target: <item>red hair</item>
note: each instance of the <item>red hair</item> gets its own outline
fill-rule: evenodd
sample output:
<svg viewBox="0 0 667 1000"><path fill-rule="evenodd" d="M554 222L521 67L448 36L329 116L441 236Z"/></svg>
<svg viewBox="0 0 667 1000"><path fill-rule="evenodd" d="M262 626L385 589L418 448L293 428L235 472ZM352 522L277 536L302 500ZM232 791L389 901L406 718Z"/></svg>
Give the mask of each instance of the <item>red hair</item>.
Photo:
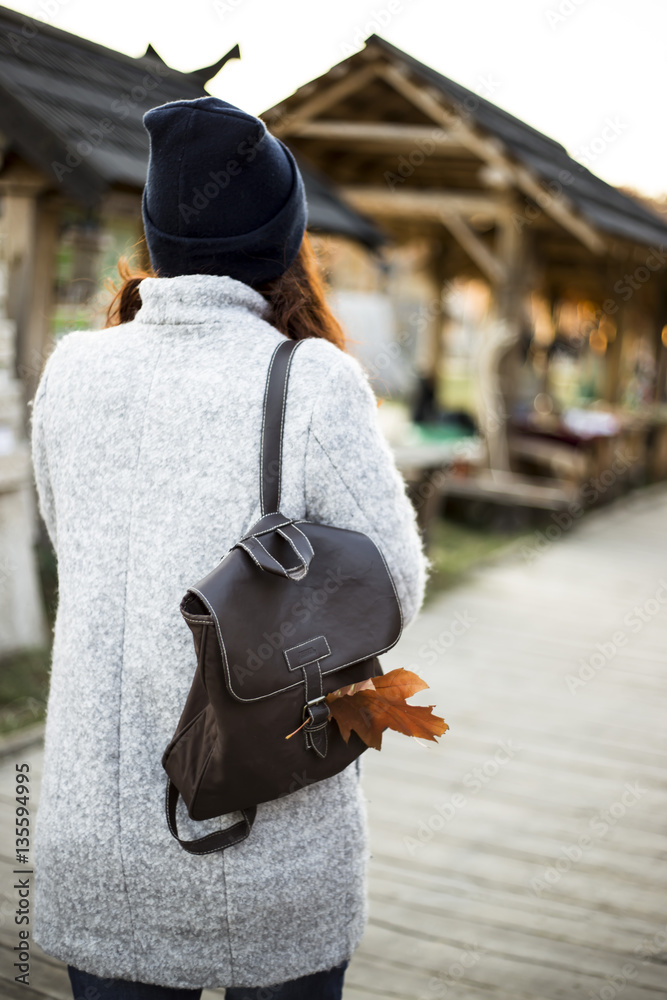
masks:
<svg viewBox="0 0 667 1000"><path fill-rule="evenodd" d="M304 236L299 252L293 263L283 274L258 288L271 307L267 320L288 338L295 340L317 337L328 340L341 349L345 350L345 334L326 301L323 284L316 256L308 236ZM126 258L121 258L117 268L122 282L119 288L112 286L114 297L107 311L106 326L110 327L132 321L141 306L140 285L143 278L155 276L148 270L133 269Z"/></svg>

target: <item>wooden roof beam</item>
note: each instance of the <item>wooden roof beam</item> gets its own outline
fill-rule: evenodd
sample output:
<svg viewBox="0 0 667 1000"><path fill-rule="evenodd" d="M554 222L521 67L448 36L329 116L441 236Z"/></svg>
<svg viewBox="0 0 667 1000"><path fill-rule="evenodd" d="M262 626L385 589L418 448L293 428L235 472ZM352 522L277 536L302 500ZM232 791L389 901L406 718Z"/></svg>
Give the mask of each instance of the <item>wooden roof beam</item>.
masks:
<svg viewBox="0 0 667 1000"><path fill-rule="evenodd" d="M494 254L458 213L454 212L442 212L440 217L441 221L471 259L480 269L492 284L502 284L507 278L507 269L498 256Z"/></svg>
<svg viewBox="0 0 667 1000"><path fill-rule="evenodd" d="M482 138L466 125L462 117L444 108L440 100L440 96L435 88L416 85L409 77L408 70L394 65L385 64L379 68L379 73L385 81L450 135L453 136L481 159L503 171L507 166L496 141Z"/></svg>
<svg viewBox="0 0 667 1000"><path fill-rule="evenodd" d="M488 164L509 175L520 189L538 204L543 210L597 255L605 250L605 243L596 230L573 210L569 200L562 192L555 194L548 192L536 178L524 167L510 159L504 154L499 142L479 135L457 114L449 111L442 106L439 93L435 88L419 86L410 80L407 67L385 65L379 70L383 78L414 104Z"/></svg>
<svg viewBox="0 0 667 1000"><path fill-rule="evenodd" d="M378 64L372 62L353 72L349 72L341 78L332 77L332 84L323 90L317 90L311 98L306 98L294 113L283 105L277 105L265 117L272 133L281 138L297 133L303 125L328 108L351 93L366 86L373 79L377 77L379 70Z"/></svg>
<svg viewBox="0 0 667 1000"><path fill-rule="evenodd" d="M494 219L507 214L507 200L505 196L482 192L425 191L416 189L393 190L388 187L376 186L342 185L341 191L345 198L356 208L368 214L401 217L417 217L431 219L436 222L442 221L442 213L454 213L462 217L470 217L474 215L487 215Z"/></svg>
<svg viewBox="0 0 667 1000"><path fill-rule="evenodd" d="M468 148L461 143L457 137L446 132L440 127L394 123L333 120L307 121L289 130L291 135L298 137L340 141L361 141L366 145L376 144L380 146L388 145L394 148L420 148L428 154L434 151L456 155L469 154Z"/></svg>
<svg viewBox="0 0 667 1000"><path fill-rule="evenodd" d="M459 195L448 193L426 192L413 190L397 191L381 188L347 186L342 188L342 192L356 208L370 214L390 216L394 218L427 219L445 226L467 255L493 284L499 284L507 279L506 269L500 257L494 254L467 222L464 216L487 215L491 218L508 220L508 207L506 198L494 197L486 194L466 193Z"/></svg>
<svg viewBox="0 0 667 1000"><path fill-rule="evenodd" d="M518 185L524 193L534 201L543 211L576 237L590 250L596 254L601 254L605 251L606 245L605 241L594 228L570 208L569 200L561 192L555 193L546 190L536 178L524 167L518 164L514 164L514 173Z"/></svg>

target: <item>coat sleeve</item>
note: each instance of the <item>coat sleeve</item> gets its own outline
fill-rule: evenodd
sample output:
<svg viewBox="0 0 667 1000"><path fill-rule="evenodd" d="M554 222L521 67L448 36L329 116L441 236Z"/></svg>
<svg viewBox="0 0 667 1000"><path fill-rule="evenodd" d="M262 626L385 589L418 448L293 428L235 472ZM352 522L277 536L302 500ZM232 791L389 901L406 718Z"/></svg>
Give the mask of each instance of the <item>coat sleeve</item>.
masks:
<svg viewBox="0 0 667 1000"><path fill-rule="evenodd" d="M429 563L424 553L413 507L407 495L404 482L395 465L391 451L378 424L376 399L361 366L350 356L341 353L330 369L327 381L313 408L306 450L306 517L319 522L360 531L369 535L382 551L395 583L402 609L405 626L412 621L421 607Z"/></svg>
<svg viewBox="0 0 667 1000"><path fill-rule="evenodd" d="M46 387L48 366L47 362L47 368L43 374L32 404L31 435L32 462L37 493L39 510L46 526L51 542L57 553L57 535L55 503L49 471L45 430L46 418Z"/></svg>

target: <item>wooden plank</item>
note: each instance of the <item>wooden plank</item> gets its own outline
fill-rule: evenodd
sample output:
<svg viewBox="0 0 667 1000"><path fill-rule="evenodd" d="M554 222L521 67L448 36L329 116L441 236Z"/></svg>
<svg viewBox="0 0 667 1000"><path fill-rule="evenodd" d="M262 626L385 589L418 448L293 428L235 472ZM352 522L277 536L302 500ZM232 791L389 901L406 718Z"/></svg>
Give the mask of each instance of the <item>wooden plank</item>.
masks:
<svg viewBox="0 0 667 1000"><path fill-rule="evenodd" d="M442 211L439 216L440 220L475 264L479 267L482 273L493 283L502 283L506 278L506 269L502 260L492 252L462 217L458 213Z"/></svg>
<svg viewBox="0 0 667 1000"><path fill-rule="evenodd" d="M438 150L438 154L463 155L468 152L456 138L438 127L398 123L325 119L317 121L309 121L292 129L291 134L299 137L351 142L358 148L359 141L377 147L388 145L392 150L425 146L430 151Z"/></svg>
<svg viewBox="0 0 667 1000"><path fill-rule="evenodd" d="M376 64L370 64L345 74L342 78L330 78L336 81L314 93L312 97L306 99L299 104L298 111L285 111L279 104L264 116L273 134L283 139L325 110L354 91L365 88L379 73Z"/></svg>
<svg viewBox="0 0 667 1000"><path fill-rule="evenodd" d="M430 219L436 222L442 221L442 213L453 212L465 217L476 215L487 215L491 219L506 215L506 202L496 195L482 191L450 191L409 189L409 190L389 190L386 186L346 184L340 187L342 194L356 208L370 214L387 216Z"/></svg>
<svg viewBox="0 0 667 1000"><path fill-rule="evenodd" d="M513 990L513 995L557 997L587 997L606 982L607 976L625 965L625 955L619 955L602 971L580 968L566 961L546 960L507 954L494 943L486 944L482 929L467 939L461 936L446 940L439 934L378 918L370 922L365 941L365 954L369 961L374 957L377 962L375 976L396 974L394 965L388 967L388 956L409 955L415 984L419 986L412 996L421 997L420 987L424 971L430 980L436 979L443 983L451 982L450 991L455 987L454 969L457 973L463 956L480 954L479 960L464 971L464 976L457 975L466 985L485 986L493 992L497 987ZM631 1000L657 1000L665 997L664 986L640 985L629 979L622 995ZM634 969L639 972L640 962L634 961Z"/></svg>
<svg viewBox="0 0 667 1000"><path fill-rule="evenodd" d="M579 493L576 486L558 481L558 485L545 485L548 480L535 478L531 480L511 474L501 478L488 472L481 472L470 477L454 476L448 478L444 492L449 495L491 500L502 503L554 510L566 509L570 503L577 501Z"/></svg>
<svg viewBox="0 0 667 1000"><path fill-rule="evenodd" d="M362 757L362 782L370 824L369 927L346 976L345 1000L381 998L483 1000L556 1000L605 996L612 978L631 970L617 995L623 1000L665 1000L667 841L663 818L667 807L666 674L662 651L667 640L667 609L654 615L576 696L569 693L563 679L620 627L628 610L649 600L664 573L664 551L657 545L667 514L667 489L613 511L600 511L531 561L510 556L433 600L383 666L412 666L431 686L414 700L437 705L453 727L440 744L426 747L390 732L380 753L370 751ZM11 900L12 757L0 761L0 905ZM616 804L626 784L639 782L646 791L578 856L574 849L593 818ZM60 979L41 996L63 999L63 966L46 955L35 960L35 988L59 970ZM474 790L469 778L490 765L502 740L513 740L521 748ZM422 653L441 641L458 613L476 620L432 661ZM35 799L39 791L40 751L29 748ZM445 817L455 794L465 800L441 826L433 817ZM0 934L0 961L6 961L12 933ZM474 947L484 951L478 961L464 968L462 960ZM18 995L4 970L10 1000ZM222 991L205 991L204 1000L222 996ZM544 873L555 870L556 880L548 882Z"/></svg>
<svg viewBox="0 0 667 1000"><path fill-rule="evenodd" d="M653 542L663 529L667 498L664 486L657 503L596 515L530 562L506 560L435 602L384 666L411 665L432 685L423 702L439 704L453 729L430 751L388 737L382 753L363 756L363 773L371 825L370 910L373 921L350 970L350 997L377 996L377 966L388 963L387 991L394 977L396 995L421 996L402 986L412 973L396 973L395 961L412 967L417 984L456 945L480 936L494 947L467 982L449 986L451 996L535 997L596 996L629 964L631 975L621 990L623 997L667 997L665 962L664 865L667 847L662 816L667 805L667 762L664 731L666 690L663 650L667 618L655 615L576 697L568 693L562 679L618 628L628 609L650 597L664 571L663 556ZM529 884L587 829L591 817L614 802L625 781L638 779L648 792L548 890L535 895ZM495 739L510 736L525 748L474 796L461 782L465 775L492 757ZM456 793L466 793L465 806L412 856L403 842ZM443 633L458 611L478 620L431 664L418 654L423 645Z"/></svg>
<svg viewBox="0 0 667 1000"><path fill-rule="evenodd" d="M44 723L40 722L32 726L26 727L18 732L4 737L0 738L0 764L3 757L10 757L18 759L18 756L23 754L33 747L38 746L43 742L44 730Z"/></svg>
<svg viewBox="0 0 667 1000"><path fill-rule="evenodd" d="M488 921L461 921L457 912L448 913L436 906L423 905L414 901L410 904L404 899L397 903L383 897L380 926L392 929L403 925L406 908L409 916L409 934L429 940L441 941L463 951L473 942L483 947L485 952L515 963L534 963L546 969L563 970L586 970L587 975L603 979L609 967L609 947L592 947L585 935L580 934L578 939L539 935L526 928L515 929ZM638 963L634 983L651 990L658 990L665 985L664 969L659 963ZM631 961L635 956L627 948L627 940L615 942L620 965L624 960Z"/></svg>

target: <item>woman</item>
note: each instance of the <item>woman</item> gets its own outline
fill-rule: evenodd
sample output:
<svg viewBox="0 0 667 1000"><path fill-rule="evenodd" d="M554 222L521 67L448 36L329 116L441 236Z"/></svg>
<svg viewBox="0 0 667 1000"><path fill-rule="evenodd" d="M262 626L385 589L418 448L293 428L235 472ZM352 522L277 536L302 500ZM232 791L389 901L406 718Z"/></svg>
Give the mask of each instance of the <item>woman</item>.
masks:
<svg viewBox="0 0 667 1000"><path fill-rule="evenodd" d="M262 401L269 360L281 338L305 339L292 364L284 428L282 506L284 514L365 531L379 544L394 578L406 623L415 616L422 600L426 567L411 505L376 422L376 402L359 364L343 351L343 334L325 302L305 233L306 207L302 181L292 155L256 118L212 97L163 105L144 116L152 145L142 213L155 277L127 279L112 309L110 328L62 338L46 365L33 407L33 456L40 508L58 556L59 598L46 729L42 795L36 829L35 942L68 965L76 998L199 998L202 988L227 986L227 998L340 998L344 970L364 931L367 841L358 765L276 801L260 804L251 837L222 853L195 857L182 851L165 824L162 752L175 730L195 669L191 635L179 613L180 598L260 516L258 470ZM233 824L238 813L196 824L179 801L178 832L187 840Z"/></svg>

